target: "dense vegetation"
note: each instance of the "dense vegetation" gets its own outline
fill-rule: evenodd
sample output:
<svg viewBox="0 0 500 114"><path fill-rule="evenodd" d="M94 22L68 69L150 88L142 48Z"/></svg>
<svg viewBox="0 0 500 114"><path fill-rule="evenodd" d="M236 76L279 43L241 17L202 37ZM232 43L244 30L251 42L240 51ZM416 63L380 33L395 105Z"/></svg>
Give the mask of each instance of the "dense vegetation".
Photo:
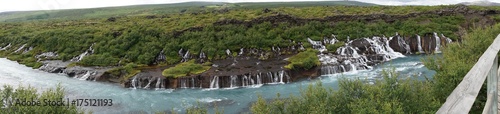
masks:
<svg viewBox="0 0 500 114"><path fill-rule="evenodd" d="M432 96L432 92L427 90L432 88L430 82L417 80L412 78L404 79L399 78L399 74L394 71L389 72L383 72L383 80L379 80L373 84L366 83L359 79L353 80L344 79L339 81L339 90L333 90L329 87L323 87L320 81L315 85L309 85L306 89L302 90L300 96L291 96L288 98L282 99L278 93L277 98L270 101L267 101L260 97L257 102L252 105L251 109L252 113L257 114L325 114L329 113L356 114L374 114L378 113L389 114L416 113L420 114L424 113L434 113L441 104Z"/></svg>
<svg viewBox="0 0 500 114"><path fill-rule="evenodd" d="M12 12L8 12L0 13L0 22L13 22L24 21L47 20L63 20L86 19L96 19L104 17L119 16L117 17L130 16L136 16L157 15L172 14L187 13L185 14L194 13L198 13L201 11L209 10L226 9L244 9L267 8L292 7L324 6L336 6L340 5L351 6L371 6L376 4L365 3L353 1L310 1L308 2L277 2L255 3L234 3L212 2L190 2L171 4L145 5L101 8L85 9L58 10L48 11L34 11Z"/></svg>
<svg viewBox="0 0 500 114"><path fill-rule="evenodd" d="M0 113L5 114L25 114L44 113L71 114L84 113L82 110L74 106L45 106L48 105L46 101L61 101L65 96L64 90L59 85L56 89L51 89L38 93L36 89L32 87L26 87L20 86L16 88L7 85L3 85L3 89L0 88ZM17 100L22 101L24 100L29 101L39 101L41 102L39 106L16 105Z"/></svg>
<svg viewBox="0 0 500 114"><path fill-rule="evenodd" d="M310 49L305 51L304 51L297 54L289 58L288 57L289 64L285 66L285 68L295 70L299 69L304 70L308 70L316 66L318 66L321 64L318 57L317 56L317 51Z"/></svg>
<svg viewBox="0 0 500 114"><path fill-rule="evenodd" d="M457 43L449 45L445 50L444 48L442 57L430 57L425 63L426 66L431 69L437 71L437 73L434 77L434 82L433 89L434 93L439 101L443 103L447 97L455 88L462 80L483 53L490 45L500 32L500 24L491 27L479 28L471 32L465 36L463 43ZM474 104L472 111L481 111L485 103L487 95L486 94L486 86L484 85Z"/></svg>
<svg viewBox="0 0 500 114"><path fill-rule="evenodd" d="M432 80L424 81L418 81L414 79L398 79L398 74L393 72L383 73L383 80L379 80L374 84L367 84L360 80L340 80L339 89L334 91L327 87L323 87L320 83L303 90L301 96L290 96L290 98L282 99L279 94L276 99L269 101L260 98L257 102L252 105L252 113L262 114L273 113L435 113L446 100L448 96L462 80L467 73L500 32L500 23L492 27L481 28L474 30L466 35L462 43L453 43L443 50L443 57L435 57L431 55L424 63L430 69L437 71L437 73ZM487 96L485 92L486 86L483 87L474 105L471 110L471 113L479 113L483 110Z"/></svg>

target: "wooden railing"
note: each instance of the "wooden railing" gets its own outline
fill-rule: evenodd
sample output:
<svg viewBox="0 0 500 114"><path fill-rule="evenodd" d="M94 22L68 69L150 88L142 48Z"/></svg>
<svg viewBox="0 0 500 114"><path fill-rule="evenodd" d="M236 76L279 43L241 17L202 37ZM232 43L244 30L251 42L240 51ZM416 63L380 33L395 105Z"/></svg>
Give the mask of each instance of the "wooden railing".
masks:
<svg viewBox="0 0 500 114"><path fill-rule="evenodd" d="M500 47L500 35L498 35L493 42L483 54L478 61L466 75L461 82L453 91L448 97L445 102L437 112L439 114L461 114L468 113L470 110L486 78L488 79L487 84L487 101L484 109L483 110L483 114L498 114L498 102L497 85L498 81L497 77L500 73L500 69L498 69L498 54Z"/></svg>

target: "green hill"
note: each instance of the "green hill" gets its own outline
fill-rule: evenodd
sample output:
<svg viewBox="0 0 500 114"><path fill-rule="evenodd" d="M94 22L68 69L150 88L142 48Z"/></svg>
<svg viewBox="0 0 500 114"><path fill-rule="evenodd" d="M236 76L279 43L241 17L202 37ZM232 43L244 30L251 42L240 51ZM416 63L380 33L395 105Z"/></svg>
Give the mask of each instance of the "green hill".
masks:
<svg viewBox="0 0 500 114"><path fill-rule="evenodd" d="M370 6L375 4L364 3L360 2L350 1L319 1L317 2L277 2L261 3L263 2L255 3L235 3L213 2L190 2L170 4L144 5L127 6L84 9L55 10L45 11L28 11L10 12L6 12L0 13L0 22L24 21L35 20L59 19L64 20L82 19L89 18L118 17L121 16L129 16L152 15L172 14L185 13L191 13L198 12L206 10L223 9L225 8L230 9L245 9L266 8L289 7L297 7L320 6L350 5L355 6Z"/></svg>

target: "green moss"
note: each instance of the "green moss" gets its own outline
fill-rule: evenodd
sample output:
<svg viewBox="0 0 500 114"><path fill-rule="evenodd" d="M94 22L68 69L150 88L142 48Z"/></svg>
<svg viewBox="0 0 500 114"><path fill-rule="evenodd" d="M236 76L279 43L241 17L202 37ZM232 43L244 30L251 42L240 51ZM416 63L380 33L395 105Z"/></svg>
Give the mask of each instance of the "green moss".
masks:
<svg viewBox="0 0 500 114"><path fill-rule="evenodd" d="M299 53L287 59L290 63L289 64L285 66L285 68L295 70L301 69L308 70L316 66L318 66L321 64L317 56L317 51L312 49L308 49L308 50Z"/></svg>
<svg viewBox="0 0 500 114"><path fill-rule="evenodd" d="M176 78L193 74L200 74L204 72L209 69L210 69L210 66L204 66L200 64L195 63L195 61L194 60L190 60L190 61L178 64L175 66L164 70L162 73L163 76Z"/></svg>

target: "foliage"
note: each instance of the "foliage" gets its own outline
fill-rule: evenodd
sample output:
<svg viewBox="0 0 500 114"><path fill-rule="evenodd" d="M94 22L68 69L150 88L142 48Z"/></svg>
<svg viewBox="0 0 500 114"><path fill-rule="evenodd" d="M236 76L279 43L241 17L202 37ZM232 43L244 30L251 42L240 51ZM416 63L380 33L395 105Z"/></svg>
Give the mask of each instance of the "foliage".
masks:
<svg viewBox="0 0 500 114"><path fill-rule="evenodd" d="M308 49L308 50L301 52L287 59L290 63L289 64L285 66L285 68L294 70L301 69L309 70L310 69L321 64L318 57L317 56L317 51L316 51L312 49Z"/></svg>
<svg viewBox="0 0 500 114"><path fill-rule="evenodd" d="M337 42L334 44L328 44L326 47L326 49L330 52L336 52L336 50L340 47L344 46L346 44L344 42L340 41L341 42Z"/></svg>
<svg viewBox="0 0 500 114"><path fill-rule="evenodd" d="M118 58L115 58L109 55L90 55L88 56L83 58L78 64L78 65L87 66L116 66L118 64L119 60Z"/></svg>
<svg viewBox="0 0 500 114"><path fill-rule="evenodd" d="M162 73L163 76L176 78L184 76L187 76L193 74L200 74L209 69L210 69L210 66L204 66L200 64L195 63L195 61L194 60L190 60L190 61L178 64L176 66L169 68L165 69Z"/></svg>
<svg viewBox="0 0 500 114"><path fill-rule="evenodd" d="M306 114L313 113L317 114L334 113L385 113L434 113L439 108L440 104L434 97L431 91L427 91L432 88L430 82L424 82L413 79L404 79L398 78L399 74L394 71L383 73L383 79L378 81L374 84L368 84L358 79L354 80L348 80L344 79L339 81L339 90L334 90L323 86L321 82L316 83L316 85L309 85L306 90L301 90L301 96L290 96L290 98L284 99L279 99L279 93L277 98L269 102L259 97L258 101L252 105L251 109L252 113L261 114L277 113L286 114Z"/></svg>
<svg viewBox="0 0 500 114"><path fill-rule="evenodd" d="M146 5L125 6L119 7L96 8L84 9L55 10L35 11L11 12L0 13L0 22L32 21L45 20L64 20L87 19L93 19L98 18L115 16L119 17L132 16L145 16L162 15L185 14L190 14L202 12L209 12L221 10L226 9L236 10L245 9L245 10L250 9L273 8L290 7L300 7L323 6L337 6L341 5L354 6L371 6L376 4L365 3L352 1L317 1L315 2L276 2L254 3L235 3L213 2L191 2L168 4ZM155 18L161 17L165 17L163 16L158 16ZM254 15L259 15L257 14L251 14Z"/></svg>
<svg viewBox="0 0 500 114"><path fill-rule="evenodd" d="M19 47L24 44L35 49L28 53L29 57L18 57L18 61L26 61L27 65L34 66L42 65L36 62L36 58L28 58L46 52L55 52L59 54L59 59L66 61L84 52L93 44L94 51L93 56L87 56L78 64L86 66L101 66L118 65L117 61L121 61L120 65L131 63L153 65L156 56L163 50L166 57L166 64L177 64L181 58L177 53L180 49L189 50L193 55L203 51L211 61L226 58L225 50L237 51L241 48L262 48L269 51L273 46L282 48L295 45L288 41L305 42L307 37L320 38L334 34L338 36L339 40L345 41L348 35L353 39L358 38L383 35L389 36L397 32L403 35L423 34L429 32L436 32L441 33L455 40L458 36L459 25L465 22L464 15L443 16L433 15L427 15L389 22L382 20L373 20L368 22L364 20L358 20L340 21L333 24L329 22L312 21L301 23L264 21L260 23L253 23L249 26L242 24L216 24L215 22L223 20L234 20L248 22L253 19L264 17L286 14L299 18L309 19L320 18L337 15L368 14L384 13L389 14L406 14L412 12L418 12L431 11L456 6L407 6L403 7L387 6L354 7L340 6L325 7L304 5L300 7L294 8L272 6L271 11L281 13L264 13L262 8L267 5L249 4L230 5L226 7L233 7L229 12L217 12L221 9L193 10L193 13L168 13L168 15L149 15L114 17L114 21L110 21L105 17L89 19L65 20L52 20L29 22L8 22L0 23L0 46L3 47L10 43L14 44L11 48L2 53L3 56L21 55L13 52L15 47ZM218 4L203 3L198 5L202 6ZM307 43L303 44L306 48L311 45ZM200 28L191 31L187 28ZM234 7L252 7L247 9ZM85 11L83 10L66 10L70 11ZM63 10L58 13L67 12ZM62 15L73 13L63 13ZM313 3L317 5L322 3ZM373 9L381 9L379 11ZM408 9L416 9L415 11Z"/></svg>
<svg viewBox="0 0 500 114"><path fill-rule="evenodd" d="M10 114L27 113L67 113L69 114L84 113L83 111L75 106L43 106L48 104L44 101L62 101L65 96L64 89L58 85L56 89L51 89L38 93L36 89L32 87L26 87L20 86L15 89L8 85L4 85L2 90L0 88L0 104L1 108L0 113ZM22 101L24 100L29 101L39 101L41 102L40 106L34 106L16 105L17 100Z"/></svg>
<svg viewBox="0 0 500 114"><path fill-rule="evenodd" d="M141 72L142 71L138 69L139 66L134 63L129 63L122 67L119 67L112 69L108 71L106 71L106 73L113 77L120 79L120 82L124 82L128 80L130 78Z"/></svg>
<svg viewBox="0 0 500 114"><path fill-rule="evenodd" d="M463 78L476 63L479 58L483 53L490 45L500 32L500 24L490 27L482 28L478 28L467 34L464 38L464 40L461 44L455 43L448 45L443 51L442 57L431 57L425 60L424 64L431 69L436 71L437 73L434 77L434 93L443 104L446 100L446 99L456 87L462 80ZM479 111L483 109L486 98L486 86L483 86L481 91L476 100L475 105L471 110L472 112Z"/></svg>

